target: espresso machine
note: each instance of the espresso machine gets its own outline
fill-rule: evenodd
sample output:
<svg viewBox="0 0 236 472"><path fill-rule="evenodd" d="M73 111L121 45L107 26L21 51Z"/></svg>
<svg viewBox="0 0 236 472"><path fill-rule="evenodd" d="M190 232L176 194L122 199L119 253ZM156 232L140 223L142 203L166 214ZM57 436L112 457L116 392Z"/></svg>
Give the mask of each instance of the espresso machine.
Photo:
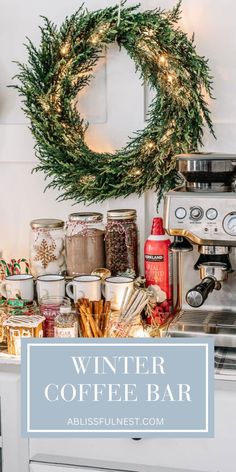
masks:
<svg viewBox="0 0 236 472"><path fill-rule="evenodd" d="M235 189L236 171L236 155L212 153L196 153L194 154L183 154L176 156L177 170L182 180L183 184L166 194L164 205L164 226L167 233L174 237L171 247L174 257L175 315L174 321L169 325L169 333L173 336L185 336L206 335L214 336L215 346L226 347L236 347L236 271L236 212L236 193Z"/></svg>

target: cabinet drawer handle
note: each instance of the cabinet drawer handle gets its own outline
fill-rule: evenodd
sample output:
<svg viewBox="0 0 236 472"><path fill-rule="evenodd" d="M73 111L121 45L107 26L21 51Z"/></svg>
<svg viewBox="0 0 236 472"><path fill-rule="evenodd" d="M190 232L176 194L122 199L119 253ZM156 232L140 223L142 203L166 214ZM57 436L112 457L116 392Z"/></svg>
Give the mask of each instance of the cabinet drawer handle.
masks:
<svg viewBox="0 0 236 472"><path fill-rule="evenodd" d="M142 438L132 438L132 440L137 441L142 440Z"/></svg>

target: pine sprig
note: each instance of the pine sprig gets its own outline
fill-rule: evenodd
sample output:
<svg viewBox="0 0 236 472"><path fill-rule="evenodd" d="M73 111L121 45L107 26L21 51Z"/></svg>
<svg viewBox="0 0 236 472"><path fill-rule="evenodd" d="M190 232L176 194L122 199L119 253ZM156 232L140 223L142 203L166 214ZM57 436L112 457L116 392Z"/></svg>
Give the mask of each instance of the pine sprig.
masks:
<svg viewBox="0 0 236 472"><path fill-rule="evenodd" d="M61 192L60 200L72 199L75 203L82 202L99 202L112 197L128 196L133 193L140 195L149 188L159 192L159 200L164 192L175 185L178 179L175 170L175 157L176 153L195 151L202 142L204 124L214 134L209 109L204 94L212 95L212 80L207 60L197 54L193 39L188 39L187 35L176 26L181 14L181 1L170 12L158 8L151 11L140 12L137 6L126 7L125 0L122 4L120 22L118 26L118 6L111 7L91 12L87 11L83 6L72 16L66 18L60 28L44 17L41 32L41 42L37 49L28 38L26 46L28 53L28 64L19 64L18 82L15 86L23 100L23 109L31 123L31 130L36 142L35 151L39 161L35 169L36 172L43 171L48 182L46 188L56 188ZM90 82L94 67L107 45L115 41L124 48L132 59L143 83L147 83L155 92L154 100L150 105L146 128L134 133L125 146L113 154L93 152L86 144L84 138L87 125L75 108L75 99L79 91Z"/></svg>

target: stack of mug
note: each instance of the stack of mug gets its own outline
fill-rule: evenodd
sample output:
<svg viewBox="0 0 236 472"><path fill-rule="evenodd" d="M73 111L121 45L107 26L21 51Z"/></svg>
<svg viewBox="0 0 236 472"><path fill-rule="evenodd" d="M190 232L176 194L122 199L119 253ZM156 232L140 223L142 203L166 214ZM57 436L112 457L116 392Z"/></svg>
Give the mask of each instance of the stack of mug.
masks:
<svg viewBox="0 0 236 472"><path fill-rule="evenodd" d="M102 296L108 301L111 301L111 306L112 310L119 310L124 296L129 296L133 289L134 282L132 278L124 276L112 276L108 277L103 281L101 277L97 275L80 275L76 277L66 285L65 277L62 275L41 275L36 280L36 287L37 297L39 302L44 299L64 299L65 295L69 296L74 302L81 298L87 298L96 301L101 300ZM0 286L0 291L1 295L8 299L13 298L17 298L32 301L34 300L34 280L32 275L28 274L19 274L7 276Z"/></svg>
<svg viewBox="0 0 236 472"><path fill-rule="evenodd" d="M66 285L65 278L59 275L42 275L37 278L36 285L38 300L45 298L64 298L65 294L69 297L76 303L77 300L81 298L86 298L90 300L97 301L101 300L102 296L108 301L111 301L111 306L112 310L119 310L125 294L127 298L133 290L134 282L132 278L124 276L107 277L104 282L101 277L97 275L80 275L76 277Z"/></svg>
<svg viewBox="0 0 236 472"><path fill-rule="evenodd" d="M97 275L81 275L75 277L72 281L67 284L66 288L66 292L68 296L74 300L74 302L81 298L85 298L96 301L101 299L103 295L106 301L111 301L111 310L120 310L122 302L124 298L129 296L133 289L134 284L134 280L132 278L124 276L113 276L107 277L103 282L101 277Z"/></svg>

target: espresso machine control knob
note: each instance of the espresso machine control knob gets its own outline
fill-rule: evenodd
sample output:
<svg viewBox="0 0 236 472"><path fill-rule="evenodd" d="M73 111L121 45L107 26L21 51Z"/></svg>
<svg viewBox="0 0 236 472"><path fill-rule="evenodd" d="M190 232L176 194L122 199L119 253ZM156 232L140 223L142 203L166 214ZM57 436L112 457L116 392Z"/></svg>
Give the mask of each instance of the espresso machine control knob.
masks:
<svg viewBox="0 0 236 472"><path fill-rule="evenodd" d="M177 219L184 219L187 213L185 208L183 207L178 207L175 212L175 217L176 215Z"/></svg>
<svg viewBox="0 0 236 472"><path fill-rule="evenodd" d="M226 233L230 235L231 236L236 236L236 213L234 212L233 212L229 214L224 218L223 225L223 227Z"/></svg>
<svg viewBox="0 0 236 472"><path fill-rule="evenodd" d="M206 216L208 220L212 220L211 221L216 219L218 215L218 213L216 209L214 208L209 208L206 212Z"/></svg>
<svg viewBox="0 0 236 472"><path fill-rule="evenodd" d="M201 207L192 207L190 211L190 218L194 220L200 220L203 216L203 211Z"/></svg>
<svg viewBox="0 0 236 472"><path fill-rule="evenodd" d="M191 307L198 308L203 305L204 302L207 298L209 293L212 292L215 286L215 279L211 277L207 277L202 280L202 282L187 292L186 296L186 300L187 302Z"/></svg>

